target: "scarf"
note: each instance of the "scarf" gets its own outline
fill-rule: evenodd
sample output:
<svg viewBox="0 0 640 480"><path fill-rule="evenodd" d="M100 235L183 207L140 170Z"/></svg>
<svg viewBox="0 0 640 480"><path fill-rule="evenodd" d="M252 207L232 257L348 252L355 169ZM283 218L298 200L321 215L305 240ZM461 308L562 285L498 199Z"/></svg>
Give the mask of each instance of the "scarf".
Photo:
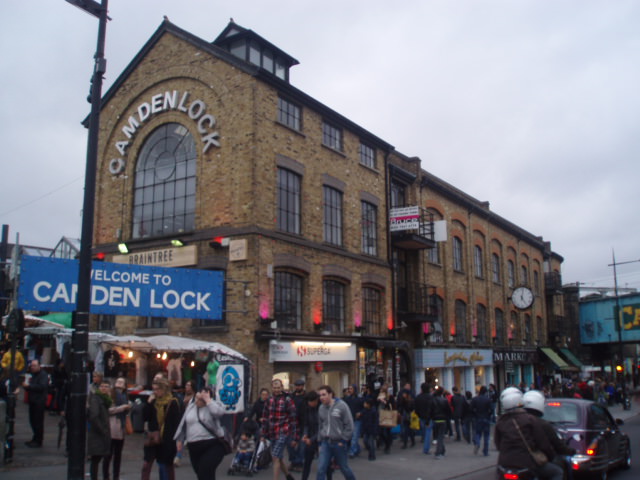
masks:
<svg viewBox="0 0 640 480"><path fill-rule="evenodd" d="M156 411L156 415L158 420L158 424L161 435L163 435L165 419L165 415L169 404L174 398L172 394L168 393L168 394L162 397L156 398L154 404Z"/></svg>
<svg viewBox="0 0 640 480"><path fill-rule="evenodd" d="M94 393L100 398L101 398L104 404L107 409L111 407L112 403L112 399L111 396L107 395L104 394L98 391Z"/></svg>

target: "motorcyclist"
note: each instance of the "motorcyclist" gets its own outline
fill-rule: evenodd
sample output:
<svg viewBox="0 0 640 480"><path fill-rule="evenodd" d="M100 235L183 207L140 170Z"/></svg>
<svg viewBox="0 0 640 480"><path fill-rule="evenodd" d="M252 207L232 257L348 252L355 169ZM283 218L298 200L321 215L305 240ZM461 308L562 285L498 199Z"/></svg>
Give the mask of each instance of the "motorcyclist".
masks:
<svg viewBox="0 0 640 480"><path fill-rule="evenodd" d="M530 390L523 395L524 409L539 420L545 433L547 439L550 444L557 455L574 455L577 451L565 444L558 436L552 425L547 421L541 418L544 413L545 397L540 391L534 390ZM553 462L555 456L548 457L550 461L544 466L538 468L538 475L544 478L563 480L563 469L557 464Z"/></svg>
<svg viewBox="0 0 640 480"><path fill-rule="evenodd" d="M548 458L553 458L554 451L547 439L540 420L527 412L523 407L523 393L515 387L509 387L501 393L500 400L504 414L500 416L495 426L494 437L495 444L499 452L498 465L511 468L527 468L537 476L541 475L540 468L534 460L529 450L543 451ZM549 477L555 480L557 477Z"/></svg>

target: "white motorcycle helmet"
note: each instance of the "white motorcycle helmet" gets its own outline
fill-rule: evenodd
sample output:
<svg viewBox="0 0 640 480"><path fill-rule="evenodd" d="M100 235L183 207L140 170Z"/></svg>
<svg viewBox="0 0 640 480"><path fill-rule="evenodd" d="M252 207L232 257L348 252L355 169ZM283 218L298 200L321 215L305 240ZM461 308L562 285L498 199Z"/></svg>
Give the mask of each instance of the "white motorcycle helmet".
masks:
<svg viewBox="0 0 640 480"><path fill-rule="evenodd" d="M542 414L544 414L544 410L545 398L541 392L537 390L530 390L523 395L524 408L528 409L532 409L537 411Z"/></svg>
<svg viewBox="0 0 640 480"><path fill-rule="evenodd" d="M503 410L506 411L523 406L523 393L518 389L514 387L509 387L502 391L500 396L500 400Z"/></svg>

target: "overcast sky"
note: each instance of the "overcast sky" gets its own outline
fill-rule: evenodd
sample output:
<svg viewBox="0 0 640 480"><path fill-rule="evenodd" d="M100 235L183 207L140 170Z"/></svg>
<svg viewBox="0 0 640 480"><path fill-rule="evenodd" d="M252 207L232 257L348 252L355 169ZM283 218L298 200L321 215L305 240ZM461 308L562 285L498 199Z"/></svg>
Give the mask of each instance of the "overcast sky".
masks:
<svg viewBox="0 0 640 480"><path fill-rule="evenodd" d="M292 84L396 147L403 154L421 157L423 168L482 201L489 201L493 211L552 244L553 250L564 257L563 283L583 282L587 286L613 286L612 250L618 262L640 260L640 131L640 0L452 0L448 1L312 0L110 0L106 50L107 66L104 93L167 15L172 23L212 42L232 18L241 26L252 29L300 61L291 71ZM0 138L3 154L0 181L0 223L10 225L10 241L19 233L22 244L53 247L62 236L79 237L87 135L80 123L91 107L86 101L96 45L98 20L62 0L1 0L0 5ZM640 287L640 262L618 266L619 287Z"/></svg>

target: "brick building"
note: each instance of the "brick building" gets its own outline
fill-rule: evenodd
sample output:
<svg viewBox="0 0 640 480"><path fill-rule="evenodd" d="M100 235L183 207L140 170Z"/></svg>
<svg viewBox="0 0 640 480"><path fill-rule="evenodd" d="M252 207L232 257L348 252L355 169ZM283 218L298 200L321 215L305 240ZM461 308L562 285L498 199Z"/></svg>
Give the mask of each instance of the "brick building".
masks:
<svg viewBox="0 0 640 480"><path fill-rule="evenodd" d="M486 368L476 380L494 381L493 350L523 341L535 351L529 331L544 345L548 306L542 301L546 268L559 269L561 260L543 241L490 212L486 206L422 170L419 159L403 156L393 146L289 84L289 69L299 62L260 36L231 22L212 44L164 21L103 97L96 195L94 252L105 253L107 261L224 271L224 318L209 320L125 316L93 318L93 327L121 334L174 334L221 342L251 358L253 382L262 387L276 374L287 383L304 376L312 387L326 382L339 389L351 383L423 381L430 374L423 359L429 348L485 347L489 359L475 362ZM507 279L508 263L529 275L519 283L532 285L539 298L529 313L518 314L518 327L495 331L495 312L500 308L507 323L513 310L507 301L513 286ZM444 369L434 374L447 386L466 378L471 389L472 370ZM463 241L465 267L460 271L449 268L451 238ZM485 278L475 278L472 260L476 244L482 249ZM497 251L503 276L499 282L490 282L491 255ZM436 242L434 220L446 220L448 236ZM533 375L510 368L508 372L495 371L511 381ZM476 305L483 305L487 316L476 321ZM459 302L468 305L463 316ZM128 253L117 252L126 243Z"/></svg>

